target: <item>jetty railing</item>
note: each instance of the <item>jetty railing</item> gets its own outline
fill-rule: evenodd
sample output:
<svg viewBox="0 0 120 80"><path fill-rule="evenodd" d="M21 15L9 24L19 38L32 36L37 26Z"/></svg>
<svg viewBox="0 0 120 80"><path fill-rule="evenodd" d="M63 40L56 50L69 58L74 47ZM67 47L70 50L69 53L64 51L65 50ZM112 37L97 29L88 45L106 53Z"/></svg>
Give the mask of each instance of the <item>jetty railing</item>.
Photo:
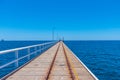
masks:
<svg viewBox="0 0 120 80"><path fill-rule="evenodd" d="M6 54L11 54L11 52L15 54L14 55L15 59L2 65L0 65L0 70L10 65L15 63L17 68L18 66L19 68L19 61L25 58L27 58L29 62L30 59L31 61L31 55L35 54L36 56L39 52L39 54L46 50L58 42L56 41L52 42L48 42L36 45L35 45L24 47L13 49L2 51L0 51L0 56ZM22 50L27 50L27 54L26 54L23 56L19 56L19 52ZM34 49L33 51L31 50ZM4 60L4 59L3 58L3 60Z"/></svg>

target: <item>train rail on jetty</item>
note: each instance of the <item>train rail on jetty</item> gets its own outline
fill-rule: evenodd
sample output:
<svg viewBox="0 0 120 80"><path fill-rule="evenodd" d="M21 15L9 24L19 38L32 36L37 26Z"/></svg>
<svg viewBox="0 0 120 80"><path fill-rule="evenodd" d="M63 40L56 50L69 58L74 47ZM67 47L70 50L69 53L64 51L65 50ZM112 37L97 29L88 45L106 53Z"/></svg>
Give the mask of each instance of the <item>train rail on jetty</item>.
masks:
<svg viewBox="0 0 120 80"><path fill-rule="evenodd" d="M57 43L49 49L31 61L25 65L21 67L17 70L1 79L2 80L98 80L96 76L82 63L68 47L61 41Z"/></svg>

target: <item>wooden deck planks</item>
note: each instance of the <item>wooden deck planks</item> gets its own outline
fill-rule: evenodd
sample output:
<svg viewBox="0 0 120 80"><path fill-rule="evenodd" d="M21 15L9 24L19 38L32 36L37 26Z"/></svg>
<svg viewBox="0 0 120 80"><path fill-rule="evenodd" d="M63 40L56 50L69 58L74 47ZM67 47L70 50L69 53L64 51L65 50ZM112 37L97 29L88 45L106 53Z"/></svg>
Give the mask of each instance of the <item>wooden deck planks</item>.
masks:
<svg viewBox="0 0 120 80"><path fill-rule="evenodd" d="M46 75L50 67L50 65L52 62L54 56L59 45L60 43L60 47L57 54L52 70L50 75L49 80L72 80L70 76L69 70L67 65L63 49L62 42L60 42L58 43L48 50L35 59L25 66L16 72L12 75L7 78L6 80L46 80ZM64 47L70 60L72 67L72 69L73 67L76 74L74 75L76 76L80 79L78 80L96 80L93 77L86 69L79 61L66 46L65 44Z"/></svg>

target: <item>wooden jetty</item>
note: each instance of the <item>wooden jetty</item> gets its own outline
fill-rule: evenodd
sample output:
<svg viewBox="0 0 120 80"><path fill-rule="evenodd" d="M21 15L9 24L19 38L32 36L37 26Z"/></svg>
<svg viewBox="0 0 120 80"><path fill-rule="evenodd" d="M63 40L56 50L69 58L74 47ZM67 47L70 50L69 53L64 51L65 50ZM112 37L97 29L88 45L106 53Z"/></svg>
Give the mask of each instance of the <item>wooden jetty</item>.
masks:
<svg viewBox="0 0 120 80"><path fill-rule="evenodd" d="M56 44L46 51L39 56L35 59L30 62L31 63L26 64L26 65L15 72L7 77L6 78L5 80L98 80L92 72L81 62L67 46L61 41L61 42L56 43Z"/></svg>

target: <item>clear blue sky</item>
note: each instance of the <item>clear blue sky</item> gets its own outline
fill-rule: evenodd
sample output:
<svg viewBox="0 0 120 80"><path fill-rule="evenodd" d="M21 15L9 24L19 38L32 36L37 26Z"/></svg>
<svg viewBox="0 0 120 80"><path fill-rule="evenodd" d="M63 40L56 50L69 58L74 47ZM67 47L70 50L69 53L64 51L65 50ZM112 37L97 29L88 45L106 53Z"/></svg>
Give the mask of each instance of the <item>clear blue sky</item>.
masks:
<svg viewBox="0 0 120 80"><path fill-rule="evenodd" d="M55 37L56 39L57 35L60 37L64 36L66 40L120 40L120 0L0 0L0 36L1 40L3 38L9 40L36 40L51 39L52 32L52 28L55 27Z"/></svg>

